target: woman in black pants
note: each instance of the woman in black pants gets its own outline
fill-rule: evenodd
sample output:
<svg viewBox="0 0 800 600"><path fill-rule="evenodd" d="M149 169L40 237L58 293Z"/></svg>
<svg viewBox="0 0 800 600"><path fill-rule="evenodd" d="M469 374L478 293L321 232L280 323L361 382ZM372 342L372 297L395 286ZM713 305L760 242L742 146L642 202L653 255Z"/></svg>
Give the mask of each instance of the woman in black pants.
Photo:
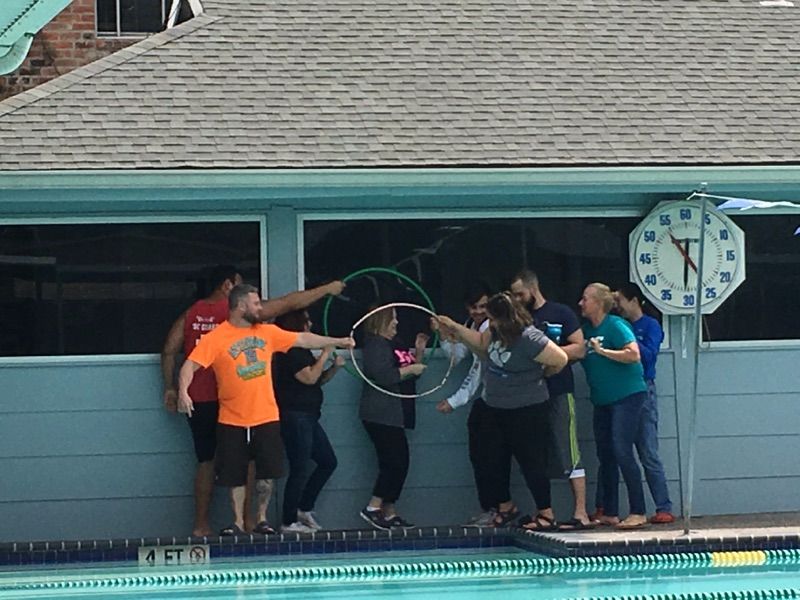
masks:
<svg viewBox="0 0 800 600"><path fill-rule="evenodd" d="M550 483L547 473L548 444L550 436L547 402L549 398L545 378L561 370L569 362L566 353L533 325L530 314L506 292L489 298L487 312L490 323L489 329L482 333L467 328L446 317L439 317L441 327L449 330L485 361L484 401L493 418L488 420L496 429L495 436L486 436L483 451L498 458L495 476L496 498L501 499L495 520L496 526L506 526L518 513L510 495L510 457L514 456L539 510L524 527L531 530L549 530L556 527L551 506ZM498 466L501 459L506 463L502 466Z"/></svg>
<svg viewBox="0 0 800 600"><path fill-rule="evenodd" d="M364 383L358 414L376 450L379 471L373 490L372 498L360 513L361 517L374 527L383 530L409 528L414 526L396 514L395 504L401 493L409 469L409 450L405 429L413 429L415 424L415 408L414 399L398 398L382 392ZM398 322L395 310L387 308L371 316L364 323L366 334L362 350L364 375L378 386L394 393L414 394L414 381L426 368L420 363L428 338L426 334L418 334L415 345L416 355L400 347L395 340Z"/></svg>
<svg viewBox="0 0 800 600"><path fill-rule="evenodd" d="M281 532L308 533L322 529L313 511L318 496L337 466L337 459L326 433L319 422L323 398L322 385L328 382L344 363L344 358L338 355L329 367L325 367L333 349L326 347L317 358L308 349L292 348L285 354L275 353L272 366L274 391L280 411L281 432L289 464L289 473L284 490ZM291 331L311 331L311 321L306 310L297 310L277 318L276 325Z"/></svg>

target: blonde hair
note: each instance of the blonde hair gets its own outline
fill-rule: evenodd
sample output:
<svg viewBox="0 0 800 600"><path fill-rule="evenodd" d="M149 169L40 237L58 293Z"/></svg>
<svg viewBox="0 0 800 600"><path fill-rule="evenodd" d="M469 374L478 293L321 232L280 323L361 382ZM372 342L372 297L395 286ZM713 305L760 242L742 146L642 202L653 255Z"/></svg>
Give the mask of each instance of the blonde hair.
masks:
<svg viewBox="0 0 800 600"><path fill-rule="evenodd" d="M590 283L587 287L594 289L594 296L601 306L605 313L609 313L614 305L614 297L611 289L608 285L598 282Z"/></svg>
<svg viewBox="0 0 800 600"><path fill-rule="evenodd" d="M387 308L373 314L364 321L364 327L367 333L375 335L380 335L386 329L393 318L393 308Z"/></svg>

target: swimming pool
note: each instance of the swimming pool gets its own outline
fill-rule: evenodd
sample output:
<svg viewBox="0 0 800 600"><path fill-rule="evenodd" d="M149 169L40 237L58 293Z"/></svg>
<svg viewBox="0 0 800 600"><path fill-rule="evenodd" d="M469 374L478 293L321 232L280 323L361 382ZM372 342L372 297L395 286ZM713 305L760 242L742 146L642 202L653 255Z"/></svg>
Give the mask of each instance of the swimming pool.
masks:
<svg viewBox="0 0 800 600"><path fill-rule="evenodd" d="M7 569L0 573L0 594L4 600L35 598L71 600L75 598L152 599L200 598L206 600L265 598L283 600L315 599L328 600L367 598L439 599L446 594L449 600L515 600L524 599L558 600L578 598L656 598L660 600L698 600L800 598L800 552L788 551L570 558L550 558L513 548L499 548L493 551L405 551L336 556L310 555L289 560L285 558L235 559L203 566L176 569L117 565L82 567Z"/></svg>

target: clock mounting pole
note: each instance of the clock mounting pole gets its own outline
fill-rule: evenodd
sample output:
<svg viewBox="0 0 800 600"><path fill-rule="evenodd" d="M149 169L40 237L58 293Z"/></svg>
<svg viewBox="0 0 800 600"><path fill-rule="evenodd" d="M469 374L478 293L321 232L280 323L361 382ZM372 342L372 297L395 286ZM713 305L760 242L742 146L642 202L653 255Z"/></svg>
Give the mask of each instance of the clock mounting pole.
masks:
<svg viewBox="0 0 800 600"><path fill-rule="evenodd" d="M704 264L706 218L708 200L705 195L707 184L702 182L698 191L701 195L700 232L698 250L698 259L696 267L696 298L694 316L695 345L694 350L692 380L690 399L691 405L689 427L687 481L683 502L684 524L684 534L688 534L690 530L694 488L696 443L697 398L699 367L699 356L702 339L703 268Z"/></svg>

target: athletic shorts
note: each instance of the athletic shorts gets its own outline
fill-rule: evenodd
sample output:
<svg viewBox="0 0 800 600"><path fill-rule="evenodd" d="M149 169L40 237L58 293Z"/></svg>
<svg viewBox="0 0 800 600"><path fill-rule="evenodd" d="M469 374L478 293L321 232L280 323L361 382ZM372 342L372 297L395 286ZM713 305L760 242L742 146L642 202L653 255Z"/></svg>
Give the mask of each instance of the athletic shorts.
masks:
<svg viewBox="0 0 800 600"><path fill-rule="evenodd" d="M217 485L228 487L245 486L247 479L248 464L251 460L255 462L255 479L273 479L282 477L284 473L284 448L280 431L280 421L275 421L248 428L221 424L217 425L216 480Z"/></svg>
<svg viewBox="0 0 800 600"><path fill-rule="evenodd" d="M187 418L192 434L196 458L199 463L208 462L214 460L216 448L216 436L219 405L215 400L210 402L200 402L194 403L194 408L192 416Z"/></svg>
<svg viewBox="0 0 800 600"><path fill-rule="evenodd" d="M558 479L584 477L585 471L581 464L581 457L577 437L577 427L575 411L575 401L572 393L567 393L551 397L548 402L551 433L551 441L548 464L548 473L551 479Z"/></svg>

